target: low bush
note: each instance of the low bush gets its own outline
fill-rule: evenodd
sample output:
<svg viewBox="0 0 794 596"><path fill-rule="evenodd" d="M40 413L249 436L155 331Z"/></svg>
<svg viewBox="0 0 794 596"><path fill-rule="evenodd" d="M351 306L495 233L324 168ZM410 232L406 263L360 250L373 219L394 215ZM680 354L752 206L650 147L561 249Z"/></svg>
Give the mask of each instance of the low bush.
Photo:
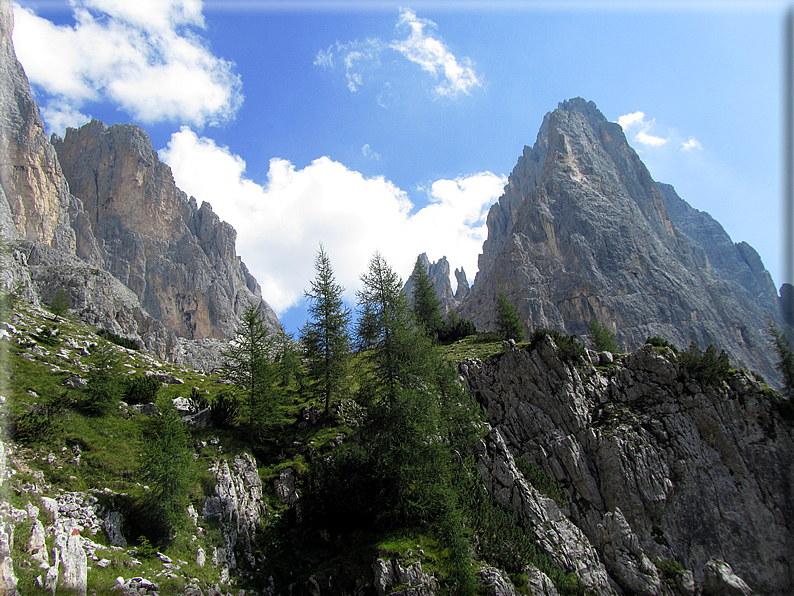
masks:
<svg viewBox="0 0 794 596"><path fill-rule="evenodd" d="M678 348L673 344L660 336L651 336L646 339L645 345L650 345L659 348L670 348L673 352L678 353Z"/></svg>
<svg viewBox="0 0 794 596"><path fill-rule="evenodd" d="M517 466L527 481L537 490L554 501L561 508L567 506L568 502L567 494L563 487L550 475L543 469L521 457L515 459Z"/></svg>
<svg viewBox="0 0 794 596"><path fill-rule="evenodd" d="M535 349L540 341L547 335L551 336L558 348L558 355L562 361L572 364L577 364L581 359L586 357L586 353L585 349L578 341L575 335L567 335L555 330L543 328L538 328L530 335L530 351Z"/></svg>
<svg viewBox="0 0 794 596"><path fill-rule="evenodd" d="M140 346L137 341L117 335L106 329L101 329L97 331L97 335L117 345L136 351L140 350Z"/></svg>
<svg viewBox="0 0 794 596"><path fill-rule="evenodd" d="M27 406L20 406L16 414L12 416L11 425L11 435L15 441L28 444L43 441L56 434L61 433L62 427L56 416L63 410L62 406L66 393L57 400L46 400L40 403Z"/></svg>
<svg viewBox="0 0 794 596"><path fill-rule="evenodd" d="M239 415L240 411L239 401L233 393L229 392L220 392L215 397L214 401L209 405L210 409L210 415L214 426L219 427L225 427L233 425Z"/></svg>
<svg viewBox="0 0 794 596"><path fill-rule="evenodd" d="M459 318L453 309L451 310L443 324L438 331L438 341L442 343L450 343L471 335L476 334L476 328L474 323L469 320Z"/></svg>
<svg viewBox="0 0 794 596"><path fill-rule="evenodd" d="M716 347L711 343L702 354L698 348L697 343L693 341L690 345L689 349L680 353L678 359L682 367L693 378L710 385L718 385L727 380L730 370L730 363L728 355L722 349L717 356Z"/></svg>
<svg viewBox="0 0 794 596"><path fill-rule="evenodd" d="M157 394L161 386L161 382L151 376L141 375L136 375L126 378L124 392L124 400L129 404L143 404L152 403L156 401Z"/></svg>
<svg viewBox="0 0 794 596"><path fill-rule="evenodd" d="M57 317L62 317L66 315L71 307L72 306L71 301L63 289L58 289L49 304L48 309L51 313Z"/></svg>
<svg viewBox="0 0 794 596"><path fill-rule="evenodd" d="M38 343L50 346L56 346L59 342L59 330L55 327L44 326L40 333L31 333L31 337Z"/></svg>

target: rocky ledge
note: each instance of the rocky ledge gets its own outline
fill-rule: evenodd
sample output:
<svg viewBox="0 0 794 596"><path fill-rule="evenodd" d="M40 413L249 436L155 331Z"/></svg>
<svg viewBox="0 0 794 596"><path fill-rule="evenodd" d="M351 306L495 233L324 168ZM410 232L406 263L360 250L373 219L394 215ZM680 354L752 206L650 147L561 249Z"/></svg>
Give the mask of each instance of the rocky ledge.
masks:
<svg viewBox="0 0 794 596"><path fill-rule="evenodd" d="M726 381L707 382L690 374L671 349L645 346L635 352L611 358L594 353L573 363L562 361L552 337L546 336L533 350L507 342L504 353L485 360L466 360L459 367L469 388L486 410L493 429L481 450L481 471L499 499L512 505L538 533L548 553L566 567L573 561L585 583L595 593L612 593L611 581L627 593L652 594L736 593L791 594L794 572L788 553L794 552L793 423L781 414L780 397L751 372L732 370ZM520 458L542 472L564 495L559 506L535 490L514 464ZM593 366L611 360L610 366Z"/></svg>

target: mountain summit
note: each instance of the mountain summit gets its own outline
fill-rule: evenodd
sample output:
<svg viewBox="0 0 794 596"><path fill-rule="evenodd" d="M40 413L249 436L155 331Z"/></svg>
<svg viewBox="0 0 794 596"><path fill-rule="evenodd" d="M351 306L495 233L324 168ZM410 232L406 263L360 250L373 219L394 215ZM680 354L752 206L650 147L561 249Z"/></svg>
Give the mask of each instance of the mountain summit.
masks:
<svg viewBox="0 0 794 596"><path fill-rule="evenodd" d="M734 361L769 375L775 375L764 331L768 316L779 322L777 291L757 252L745 243L734 244L721 226L707 214L693 209L676 194L672 186L656 183L634 150L629 146L621 126L606 119L593 102L577 98L565 101L545 116L534 145L524 149L499 201L491 207L487 220L488 236L479 259L479 270L469 297L462 306L462 315L473 320L480 329L494 327L496 296L501 290L514 303L528 330L551 328L584 336L592 319L608 325L626 349L635 349L649 336L659 335L685 348L693 340L702 348L712 343L728 351Z"/></svg>
<svg viewBox="0 0 794 596"><path fill-rule="evenodd" d="M213 368L222 340L232 336L245 308L256 305L271 332L281 329L276 315L262 298L260 287L236 253L236 233L230 225L221 221L206 202L200 206L176 187L169 167L160 162L146 133L137 126L122 124L109 127L95 120L78 129L68 129L64 139L48 140L24 70L17 60L12 42L13 10L10 1L0 0L0 235L9 250L0 254L1 286L34 303L47 303L62 291L76 315L90 323L139 342L159 356L201 368Z"/></svg>

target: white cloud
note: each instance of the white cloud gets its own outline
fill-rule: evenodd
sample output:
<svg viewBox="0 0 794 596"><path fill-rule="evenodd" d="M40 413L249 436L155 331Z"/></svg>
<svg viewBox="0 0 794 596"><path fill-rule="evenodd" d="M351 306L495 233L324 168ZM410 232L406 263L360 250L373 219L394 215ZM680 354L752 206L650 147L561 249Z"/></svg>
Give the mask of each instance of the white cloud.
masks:
<svg viewBox="0 0 794 596"><path fill-rule="evenodd" d="M645 145L660 146L665 144L669 141L664 138L648 134L643 130L638 132L634 138L635 141Z"/></svg>
<svg viewBox="0 0 794 596"><path fill-rule="evenodd" d="M372 150L369 144L365 144L362 148L362 153L364 157L378 161L381 159L381 155L376 152Z"/></svg>
<svg viewBox="0 0 794 596"><path fill-rule="evenodd" d="M110 100L120 106L135 118L146 123L168 120L200 126L216 124L233 118L242 102L241 83L232 63L215 57L193 29L204 26L200 0L73 0L75 26L58 26L27 9L15 6L14 42L17 55L37 93L41 104L49 128L61 133L63 123L73 119L89 102Z"/></svg>
<svg viewBox="0 0 794 596"><path fill-rule="evenodd" d="M633 141L646 145L655 146L660 146L667 143L668 139L661 137L652 135L648 132L655 124L655 119L648 121L645 120L645 114L640 111L628 114L619 117L618 124L627 132L632 129L638 128L637 133L633 136Z"/></svg>
<svg viewBox="0 0 794 596"><path fill-rule="evenodd" d="M625 130L640 124L644 123L644 113L640 111L621 116L618 120L619 125Z"/></svg>
<svg viewBox="0 0 794 596"><path fill-rule="evenodd" d="M409 9L401 9L398 27L407 28L411 31L408 39L392 42L390 47L401 53L409 60L420 65L423 70L432 74L437 78L441 75L441 82L435 87L434 92L439 96L455 97L461 93L468 94L471 88L482 85L481 80L472 67L469 59L464 57L462 66L443 43L425 32L426 27L435 28L435 23L426 19L419 19L414 12Z"/></svg>
<svg viewBox="0 0 794 596"><path fill-rule="evenodd" d="M271 159L267 185L259 185L245 177L245 162L227 148L218 146L210 139L200 137L184 126L160 152L161 158L171 166L178 186L201 201L208 201L220 217L234 226L238 233L238 252L262 286L265 299L279 313L298 303L314 274L314 256L321 241L329 254L339 283L345 286L347 299L353 300L359 280L375 250L379 250L404 280L410 273L417 255L425 251L432 261L446 255L453 268L464 267L470 280L477 271L477 258L487 233L485 222L488 208L502 193L507 178L485 172L450 180L439 180L425 190L430 200L428 205L416 211L406 193L382 177L368 178L326 157L319 158L303 169L296 169L290 162L280 159Z"/></svg>
<svg viewBox="0 0 794 596"><path fill-rule="evenodd" d="M392 50L433 76L439 83L432 89L435 97L455 98L461 94L469 94L472 89L482 85L482 79L475 71L469 58L457 59L444 43L429 33L427 29L435 29L436 25L431 20L418 18L415 12L409 9L401 9L397 29L401 31L408 31L408 37L386 43L377 38L371 38L364 41L354 41L343 44L338 42L325 50L320 50L315 58L314 64L330 70L335 68L335 56L339 56L344 67L348 88L353 92L357 91L373 77L375 71L382 67L381 56L384 51ZM377 98L382 105L382 92ZM383 84L389 87L389 81Z"/></svg>
<svg viewBox="0 0 794 596"><path fill-rule="evenodd" d="M682 150L687 151L694 149L702 150L703 148L701 144L698 140L691 136L687 141L682 143Z"/></svg>

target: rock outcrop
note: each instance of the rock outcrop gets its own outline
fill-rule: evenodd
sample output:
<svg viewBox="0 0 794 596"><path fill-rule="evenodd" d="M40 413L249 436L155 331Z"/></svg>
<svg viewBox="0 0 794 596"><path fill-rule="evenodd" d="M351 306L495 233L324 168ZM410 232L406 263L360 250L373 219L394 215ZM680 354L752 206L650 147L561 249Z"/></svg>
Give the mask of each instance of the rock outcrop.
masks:
<svg viewBox="0 0 794 596"><path fill-rule="evenodd" d="M218 345L211 342L230 338L237 326L240 314L249 306L257 306L271 332L279 329L277 317L262 298L259 286L235 252L236 232L203 203L200 207L175 186L169 167L159 162L146 134L137 126L117 125L109 128L97 120L50 143L22 66L16 59L12 41L13 12L10 0L0 0L0 237L12 250L0 253L0 287L36 304L48 303L59 289L65 292L75 313L90 323L138 341L153 353L180 363L211 369L217 363Z"/></svg>
<svg viewBox="0 0 794 596"><path fill-rule="evenodd" d="M681 594L693 594L696 586L712 594L716 584L747 585L758 594L789 594L794 588L794 570L788 553L794 552L794 457L794 425L782 413L778 394L763 386L753 374L740 370L729 374L727 381L707 382L688 373L671 350L646 346L617 360L610 366L597 369L588 362L566 363L559 358L555 342L548 336L531 351L506 342L505 353L483 361L468 360L459 366L469 388L487 411L495 447L502 436L511 455L536 465L565 490L568 504L559 511L582 532L613 580L630 594L662 594L671 581ZM506 465L486 467L505 470L499 486L511 484L527 494L505 456ZM551 531L556 515L544 500L537 501L553 523L540 519L542 533ZM514 490L509 500L520 512L526 506ZM577 541L565 541L555 552L559 555ZM493 471L483 475L487 478L500 476Z"/></svg>
<svg viewBox="0 0 794 596"><path fill-rule="evenodd" d="M200 206L176 187L169 167L160 162L145 131L134 125L120 124L109 127L95 120L78 129L68 128L64 139L53 136L52 141L71 190L84 204L94 236L103 248L103 266L138 297L144 309L181 337L189 339L227 338L233 335L242 312L250 305L258 305L270 330L278 329L278 318L262 299L259 286L235 252L236 232L229 224L222 222L206 202Z"/></svg>
<svg viewBox="0 0 794 596"><path fill-rule="evenodd" d="M215 550L213 557L213 565L223 565L233 570L238 566L236 553L241 553L249 565L253 565L252 541L265 509L262 499L262 485L254 459L247 453L235 457L231 464L224 460L217 461L210 469L216 476L215 496L209 497L205 500L202 516L205 521L213 520L219 522L225 548Z"/></svg>
<svg viewBox="0 0 794 596"><path fill-rule="evenodd" d="M764 332L768 315L781 322L775 289L756 252L744 243L734 244L715 220L684 203L670 186L657 184L628 143L619 124L607 121L592 102L578 98L563 102L545 117L533 147L526 147L506 185L504 195L490 209L487 221L488 233L471 293L461 308L461 315L485 330L495 328L497 294L502 290L515 306L529 331L542 327L584 336L592 319L608 325L626 349L636 349L648 336L659 335L685 348L694 340L703 348L712 343L729 352L733 360L773 378L775 374Z"/></svg>
<svg viewBox="0 0 794 596"><path fill-rule="evenodd" d="M440 305L442 314L446 315L450 310L457 309L464 298L468 295L469 287L465 272L461 269L455 269L457 284L457 291L453 294L450 278L450 266L446 256L433 263L429 259L426 253L422 253L418 258L423 262L433 286ZM405 292L410 298L412 295L413 283L409 276L404 287Z"/></svg>

